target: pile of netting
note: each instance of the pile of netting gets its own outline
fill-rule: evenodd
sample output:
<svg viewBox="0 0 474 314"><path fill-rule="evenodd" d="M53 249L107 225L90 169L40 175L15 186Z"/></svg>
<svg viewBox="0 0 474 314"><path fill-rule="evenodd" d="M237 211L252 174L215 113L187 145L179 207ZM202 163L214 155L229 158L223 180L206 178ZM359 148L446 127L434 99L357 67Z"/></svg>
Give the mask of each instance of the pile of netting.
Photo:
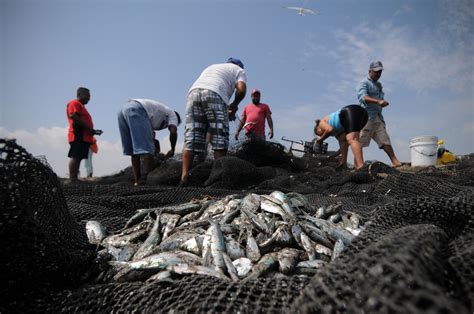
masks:
<svg viewBox="0 0 474 314"><path fill-rule="evenodd" d="M261 163L254 151L250 159L242 152L217 161L206 160L194 168L190 187L180 188L172 187L179 173L179 162L175 160L163 161L149 178L149 186L131 187L127 172L94 183L62 184L43 158L35 158L13 141L0 139L1 208L0 223L0 296L0 312L130 312L134 311L233 312L429 312L472 313L474 306L474 225L473 217L474 175L474 156L466 156L456 164L440 169L432 167L410 172L400 172L378 162L368 163L360 173L336 169L334 164L318 158L297 158L286 156L274 145L268 148L273 153L270 164ZM315 208L339 203L347 211L356 213L371 223L334 261L311 276L285 276L262 278L244 282L229 282L206 276L190 275L172 281L109 283L97 284L91 282L88 275L97 254L97 247L88 243L85 231L86 221L100 220L110 232L118 231L137 210L187 202L206 197L220 198L237 193L243 197L248 193L265 194L275 190L302 193Z"/></svg>

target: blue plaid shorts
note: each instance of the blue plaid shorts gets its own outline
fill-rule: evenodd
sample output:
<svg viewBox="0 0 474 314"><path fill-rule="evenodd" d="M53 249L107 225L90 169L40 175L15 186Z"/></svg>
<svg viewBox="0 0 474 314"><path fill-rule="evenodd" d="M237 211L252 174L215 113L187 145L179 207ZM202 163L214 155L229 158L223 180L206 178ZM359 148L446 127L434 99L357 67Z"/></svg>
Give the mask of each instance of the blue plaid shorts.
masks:
<svg viewBox="0 0 474 314"><path fill-rule="evenodd" d="M194 89L188 95L185 116L186 116L184 149L196 152L206 152L206 133L210 132L211 138L211 145L214 150L227 150L229 145L229 125L228 108L220 96L216 93L212 91L204 89Z"/></svg>

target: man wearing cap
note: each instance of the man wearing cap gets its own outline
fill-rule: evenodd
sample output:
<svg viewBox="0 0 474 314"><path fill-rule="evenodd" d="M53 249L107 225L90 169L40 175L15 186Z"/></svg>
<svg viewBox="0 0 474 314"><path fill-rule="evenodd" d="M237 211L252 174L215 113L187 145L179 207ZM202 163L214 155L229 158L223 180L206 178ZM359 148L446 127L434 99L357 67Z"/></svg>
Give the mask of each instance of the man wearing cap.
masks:
<svg viewBox="0 0 474 314"><path fill-rule="evenodd" d="M235 114L237 111L239 103L244 99L246 92L246 75L243 64L239 59L233 58L229 58L226 63L214 64L206 68L192 86L188 92L186 109L185 138L182 157L182 169L181 186L185 186L188 181L188 172L191 167L195 153L204 153L206 150L206 134L209 133L211 138L211 145L214 151L214 158L218 159L226 155L229 143L229 121L235 120ZM230 103L230 98L235 92L234 100Z"/></svg>
<svg viewBox="0 0 474 314"><path fill-rule="evenodd" d="M267 121L270 129L269 134L270 139L274 138L273 137L273 123L271 115L271 111L268 105L260 102L261 94L258 89L253 89L251 94L252 102L245 107L242 114L242 119L235 135L235 139L237 140L241 130L245 127L245 133L248 138L265 139L265 118Z"/></svg>
<svg viewBox="0 0 474 314"><path fill-rule="evenodd" d="M371 139L372 139L378 144L379 148L384 150L389 157L393 166L397 167L402 165L395 155L389 136L386 130L385 122L382 113L382 109L390 104L384 99L384 94L382 85L379 81L383 70L383 66L381 61L375 61L370 64L369 69L368 77L360 83L357 89L357 94L360 105L366 109L368 113L368 121L367 123L360 133L359 141L363 147L368 147Z"/></svg>

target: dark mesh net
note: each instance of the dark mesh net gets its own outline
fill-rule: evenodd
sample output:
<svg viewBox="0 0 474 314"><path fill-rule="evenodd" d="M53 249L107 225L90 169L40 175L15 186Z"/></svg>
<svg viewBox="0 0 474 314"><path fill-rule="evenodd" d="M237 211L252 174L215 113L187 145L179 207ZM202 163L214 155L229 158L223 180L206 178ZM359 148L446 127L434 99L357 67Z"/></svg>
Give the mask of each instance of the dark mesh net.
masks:
<svg viewBox="0 0 474 314"><path fill-rule="evenodd" d="M13 141L0 140L1 158L0 162L2 214L0 220L1 291L0 312L205 312L391 312L410 313L429 312L472 313L474 294L474 237L472 172L474 168L473 156L467 156L455 165L409 172L399 172L381 163L370 163L359 173L337 170L331 162L317 158L289 158L289 164L275 162L272 168L248 159L232 156L216 161L207 161L196 166L193 187L179 188L170 186L179 175L179 162L170 160L160 166L152 176L148 186L132 187L128 170L92 183L61 184L44 158L34 158ZM164 281L94 284L88 275L97 254L95 246L88 245L84 227L87 220L99 220L112 232L119 230L137 209L184 203L193 199L218 198L237 193L243 196L248 188L257 193L268 193L274 190L304 193L311 206L313 215L320 206L340 205L343 211L358 213L367 224L366 229L343 251L341 256L310 277L269 273L268 277L242 283L229 283L210 277L190 275Z"/></svg>

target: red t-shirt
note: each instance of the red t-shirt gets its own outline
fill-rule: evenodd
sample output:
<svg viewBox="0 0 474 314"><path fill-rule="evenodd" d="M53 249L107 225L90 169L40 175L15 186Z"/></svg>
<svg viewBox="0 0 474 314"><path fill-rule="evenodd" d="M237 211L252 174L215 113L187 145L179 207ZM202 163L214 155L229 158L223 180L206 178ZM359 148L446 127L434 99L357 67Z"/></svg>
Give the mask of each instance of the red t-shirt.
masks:
<svg viewBox="0 0 474 314"><path fill-rule="evenodd" d="M76 140L81 140L89 143L93 143L93 135L90 134L90 130L84 130L84 128L74 123L70 116L72 113L76 113L84 123L92 129L93 125L92 119L90 115L85 107L81 102L76 99L70 101L67 105L67 117L69 125L68 132L68 142L72 142Z"/></svg>
<svg viewBox="0 0 474 314"><path fill-rule="evenodd" d="M261 103L258 105L251 103L244 108L242 115L242 118L245 119L247 125L245 126L246 134L252 133L258 135L265 137L265 119L272 113L268 105Z"/></svg>

